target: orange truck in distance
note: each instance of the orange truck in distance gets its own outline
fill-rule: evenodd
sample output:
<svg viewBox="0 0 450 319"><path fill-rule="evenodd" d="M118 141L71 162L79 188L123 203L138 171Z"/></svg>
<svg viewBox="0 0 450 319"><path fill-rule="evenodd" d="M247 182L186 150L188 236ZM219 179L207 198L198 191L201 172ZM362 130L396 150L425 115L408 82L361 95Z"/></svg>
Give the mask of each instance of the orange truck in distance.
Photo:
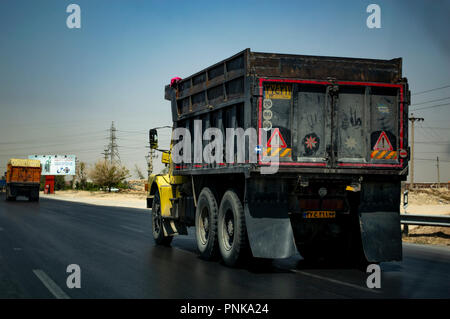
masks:
<svg viewBox="0 0 450 319"><path fill-rule="evenodd" d="M28 197L29 201L39 201L39 192L41 172L41 164L39 160L25 159L10 159L7 164L6 181L6 200L11 201L15 201L17 196L24 196Z"/></svg>

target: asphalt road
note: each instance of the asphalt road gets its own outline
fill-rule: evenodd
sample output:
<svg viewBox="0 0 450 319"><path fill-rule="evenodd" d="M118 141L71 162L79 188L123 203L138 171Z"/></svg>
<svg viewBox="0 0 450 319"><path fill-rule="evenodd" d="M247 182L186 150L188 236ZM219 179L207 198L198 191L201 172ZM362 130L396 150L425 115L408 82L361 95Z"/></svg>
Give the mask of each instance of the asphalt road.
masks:
<svg viewBox="0 0 450 319"><path fill-rule="evenodd" d="M361 270L341 268L313 268L305 264L299 256L270 263L254 262L243 268L231 269L218 262L205 262L197 256L194 236L180 236L173 240L172 247L159 247L154 245L151 235L151 218L148 210L98 206L43 198L38 204L19 199L17 202L5 202L3 193L0 199L0 298L53 298L57 297L76 298L450 298L450 248L404 244L404 261L396 263L382 263L381 289L367 289L366 284L367 274ZM66 284L68 274L65 269L71 264L78 264L81 269L81 288L69 289Z"/></svg>

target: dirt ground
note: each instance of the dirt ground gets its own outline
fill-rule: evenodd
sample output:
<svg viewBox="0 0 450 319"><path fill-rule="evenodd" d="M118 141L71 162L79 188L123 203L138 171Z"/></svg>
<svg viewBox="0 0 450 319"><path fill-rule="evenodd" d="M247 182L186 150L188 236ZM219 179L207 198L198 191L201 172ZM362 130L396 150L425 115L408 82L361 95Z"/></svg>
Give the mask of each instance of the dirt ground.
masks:
<svg viewBox="0 0 450 319"><path fill-rule="evenodd" d="M424 189L409 191L409 203L406 209L406 214L439 215L450 215L450 191L444 187L439 189ZM430 244L450 246L450 227L417 226L410 226L408 228L408 236L403 235L403 241L408 242L422 244ZM402 202L402 208L401 212L405 213Z"/></svg>
<svg viewBox="0 0 450 319"><path fill-rule="evenodd" d="M50 198L80 202L97 205L139 208L146 209L146 194L143 186L143 182L133 181L133 189L129 190L112 193L97 191L96 192L71 190L65 191L57 191L56 194L47 195L41 194L41 196ZM446 189L443 188L439 189L425 189L409 191L409 203L405 213L409 214L450 215L450 191ZM409 236L403 235L403 241L422 244L430 244L450 246L450 227L414 226L409 225ZM401 213L404 214L403 203L401 205Z"/></svg>
<svg viewBox="0 0 450 319"><path fill-rule="evenodd" d="M408 236L404 235L402 237L403 241L406 242L421 244L429 244L450 246L450 227L442 227L422 226L418 226L411 228L414 226L409 226Z"/></svg>
<svg viewBox="0 0 450 319"><path fill-rule="evenodd" d="M113 193L98 191L87 191L67 190L65 191L56 191L55 194L45 194L41 193L40 197L46 198L50 198L58 200L65 200L103 206L130 207L146 209L146 195L145 191L130 191Z"/></svg>

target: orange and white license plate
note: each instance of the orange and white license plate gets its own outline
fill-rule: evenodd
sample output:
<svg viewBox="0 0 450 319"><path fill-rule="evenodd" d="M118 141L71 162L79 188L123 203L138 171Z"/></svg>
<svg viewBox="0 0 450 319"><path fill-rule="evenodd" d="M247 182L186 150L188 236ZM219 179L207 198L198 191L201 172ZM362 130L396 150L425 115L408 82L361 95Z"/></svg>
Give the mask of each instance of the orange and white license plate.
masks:
<svg viewBox="0 0 450 319"><path fill-rule="evenodd" d="M335 218L336 216L336 212L334 211L307 211L303 213L303 218L307 218L311 219L316 218Z"/></svg>

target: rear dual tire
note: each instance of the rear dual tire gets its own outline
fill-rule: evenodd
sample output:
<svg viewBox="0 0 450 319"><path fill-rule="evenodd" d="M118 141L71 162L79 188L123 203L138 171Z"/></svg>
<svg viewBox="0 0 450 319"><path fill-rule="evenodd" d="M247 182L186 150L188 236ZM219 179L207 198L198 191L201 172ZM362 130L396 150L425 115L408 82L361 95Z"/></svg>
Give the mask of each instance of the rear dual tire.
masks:
<svg viewBox="0 0 450 319"><path fill-rule="evenodd" d="M39 202L39 197L35 197L31 196L30 198L29 196L29 201L32 202Z"/></svg>
<svg viewBox="0 0 450 319"><path fill-rule="evenodd" d="M16 200L16 196L11 196L8 194L11 194L11 188L7 186L6 187L6 201L14 201Z"/></svg>
<svg viewBox="0 0 450 319"><path fill-rule="evenodd" d="M218 233L219 249L223 260L226 265L232 267L239 265L242 262L249 256L248 247L248 243L246 227L244 209L240 199L236 193L232 190L228 190L222 198L219 210L218 225Z"/></svg>
<svg viewBox="0 0 450 319"><path fill-rule="evenodd" d="M247 255L248 249L248 244L244 211L242 204L237 194L233 190L229 190L224 194L218 208L216 197L210 188L206 187L202 189L198 199L195 220L196 241L201 258L207 260L213 260L220 256L226 265L232 267L239 265L244 260Z"/></svg>
<svg viewBox="0 0 450 319"><path fill-rule="evenodd" d="M29 197L29 201L34 202L38 202L39 200L39 189L37 188L38 189L34 189L30 191Z"/></svg>

